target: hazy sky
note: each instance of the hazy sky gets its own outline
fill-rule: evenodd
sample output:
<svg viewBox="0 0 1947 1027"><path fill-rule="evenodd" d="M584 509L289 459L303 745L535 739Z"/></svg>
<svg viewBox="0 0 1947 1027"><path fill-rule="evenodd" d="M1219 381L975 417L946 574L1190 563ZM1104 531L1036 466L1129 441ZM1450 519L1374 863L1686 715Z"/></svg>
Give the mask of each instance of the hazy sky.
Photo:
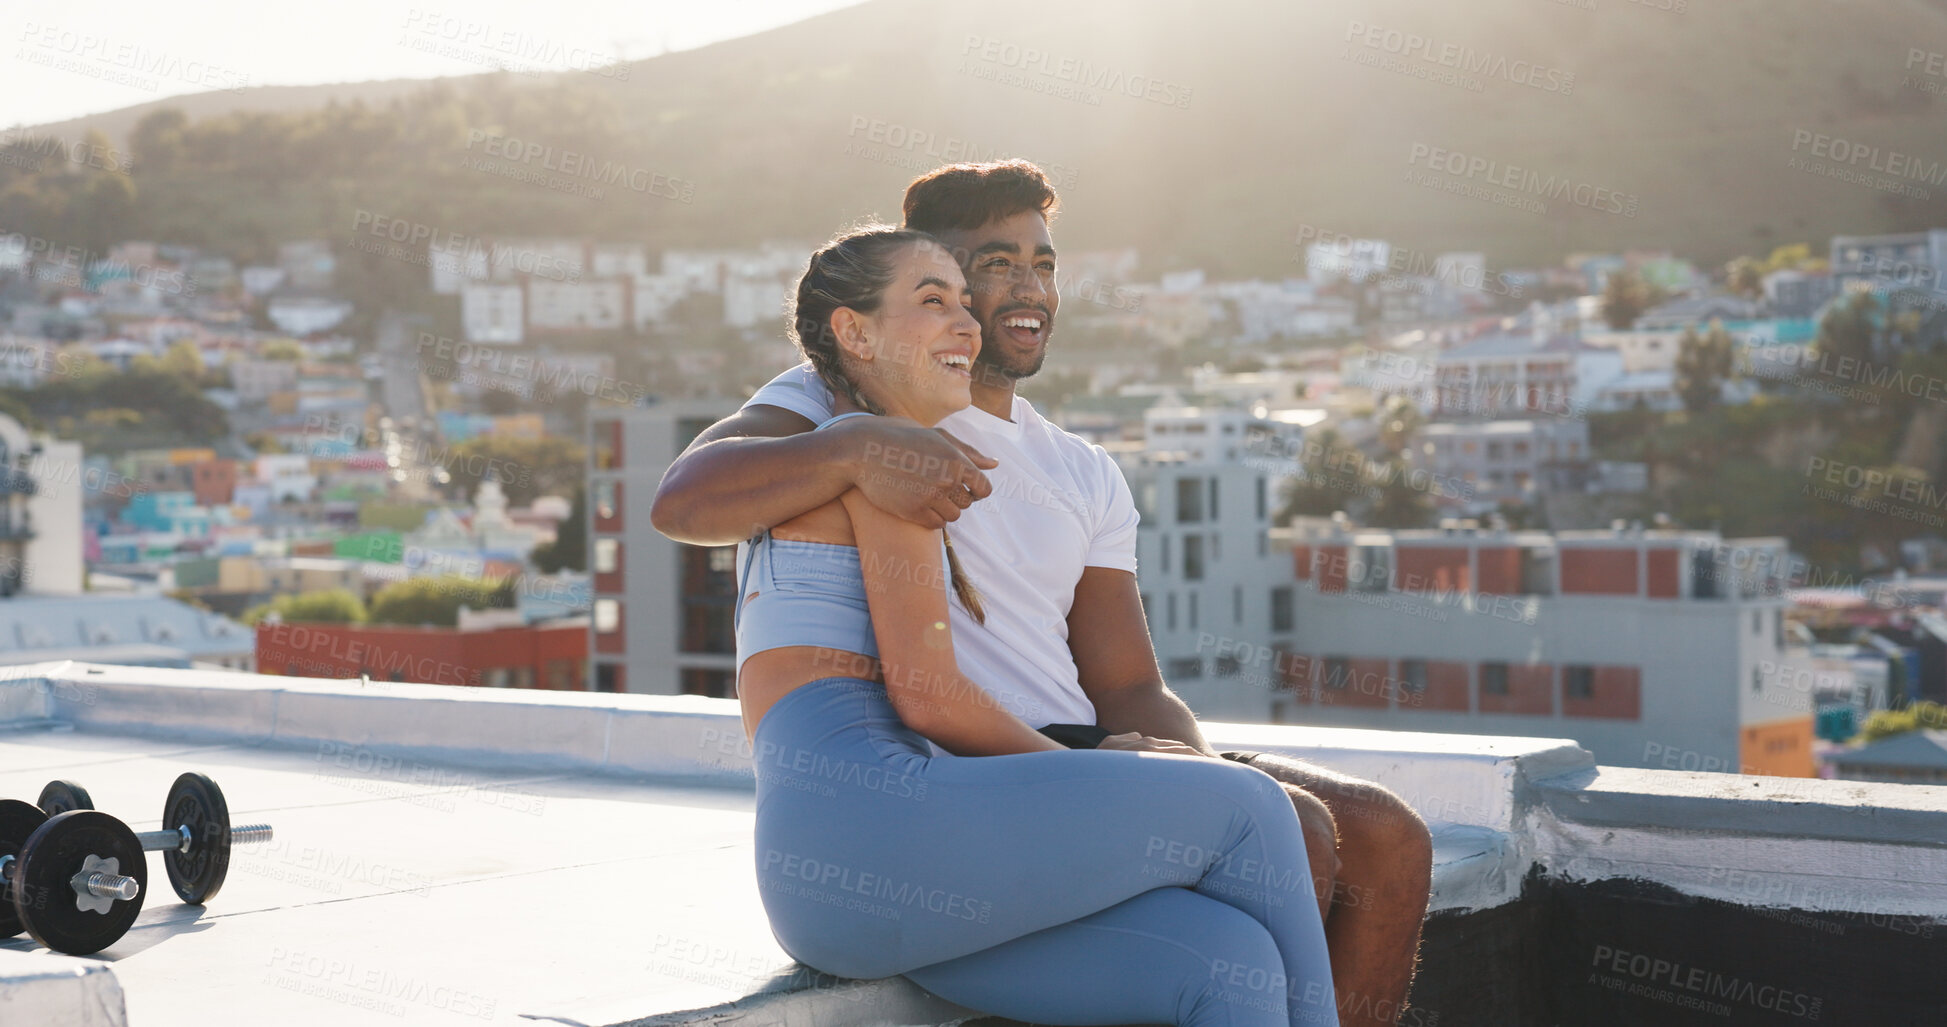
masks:
<svg viewBox="0 0 1947 1027"><path fill-rule="evenodd" d="M427 78L487 71L496 63L539 70L572 70L621 58L636 59L753 33L855 3L860 0L551 0L454 0L424 4L356 0L292 3L287 0L189 0L185 2L79 2L11 5L0 21L0 127L41 124L194 92L269 84L306 84L396 78Z"/></svg>

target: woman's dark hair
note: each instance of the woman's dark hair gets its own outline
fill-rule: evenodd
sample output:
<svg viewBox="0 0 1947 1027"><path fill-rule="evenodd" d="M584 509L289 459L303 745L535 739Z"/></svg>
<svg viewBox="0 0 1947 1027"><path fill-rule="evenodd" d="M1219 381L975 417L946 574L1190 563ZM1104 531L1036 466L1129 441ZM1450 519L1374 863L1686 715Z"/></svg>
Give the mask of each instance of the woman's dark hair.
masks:
<svg viewBox="0 0 1947 1027"><path fill-rule="evenodd" d="M846 366L831 323L834 312L845 307L866 315L876 312L898 271L894 259L903 249L918 243L939 243L931 236L921 232L873 223L840 235L812 254L796 291L789 324L790 337L835 395L846 395L856 407L879 415L885 411L868 398ZM979 594L960 567L949 535L944 532L947 570L954 593L977 622L984 623L984 607Z"/></svg>

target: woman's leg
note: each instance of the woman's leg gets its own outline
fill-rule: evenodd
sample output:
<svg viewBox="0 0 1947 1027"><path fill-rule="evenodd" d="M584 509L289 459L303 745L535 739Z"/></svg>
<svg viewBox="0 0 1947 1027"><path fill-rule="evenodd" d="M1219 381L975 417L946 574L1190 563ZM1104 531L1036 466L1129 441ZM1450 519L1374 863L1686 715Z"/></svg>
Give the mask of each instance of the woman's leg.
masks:
<svg viewBox="0 0 1947 1027"><path fill-rule="evenodd" d="M979 1011L1033 1023L1067 1025L1168 1024L1190 1027L1284 1027L1291 1022L1286 1009L1287 988L1280 955L1266 928L1239 909L1186 889L1165 887L1146 892L1107 909L964 957L907 972L906 976L937 996Z"/></svg>
<svg viewBox="0 0 1947 1027"><path fill-rule="evenodd" d="M774 932L788 953L819 969L845 977L884 977L964 956L1104 910L1161 886L1187 886L1249 914L1267 930L1280 954L1299 1022L1333 1024L1329 963L1300 828L1288 799L1272 777L1242 764L1169 754L1072 750L983 758L929 758L913 750L911 733L896 722L880 691L829 689L796 703L774 731L767 731L783 709L775 706L758 733L757 869Z"/></svg>

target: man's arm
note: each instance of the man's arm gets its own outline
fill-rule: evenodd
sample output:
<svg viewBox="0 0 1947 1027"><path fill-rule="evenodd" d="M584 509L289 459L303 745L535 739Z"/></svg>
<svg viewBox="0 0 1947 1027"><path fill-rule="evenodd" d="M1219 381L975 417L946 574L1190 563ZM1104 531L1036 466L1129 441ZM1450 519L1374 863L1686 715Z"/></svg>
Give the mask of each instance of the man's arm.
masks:
<svg viewBox="0 0 1947 1027"><path fill-rule="evenodd" d="M834 500L856 486L878 507L928 528L938 528L958 517L960 510L991 491L982 469L995 463L949 435L900 418L853 418L819 432L808 418L780 407L758 404L742 409L702 432L665 472L650 512L652 526L670 538L693 545L716 546L732 544Z"/></svg>
<svg viewBox="0 0 1947 1027"><path fill-rule="evenodd" d="M1203 737L1193 713L1164 683L1149 636L1134 573L1090 565L1079 580L1068 620L1069 640L1083 690L1096 708L1098 725L1114 733L1137 732L1151 737L1178 740L1210 757L1218 756Z"/></svg>

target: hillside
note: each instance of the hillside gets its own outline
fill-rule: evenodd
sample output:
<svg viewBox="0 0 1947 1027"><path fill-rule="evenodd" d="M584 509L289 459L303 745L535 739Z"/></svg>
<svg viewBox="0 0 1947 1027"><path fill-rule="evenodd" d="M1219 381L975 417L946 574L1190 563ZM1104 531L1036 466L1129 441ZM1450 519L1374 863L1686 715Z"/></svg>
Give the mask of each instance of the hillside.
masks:
<svg viewBox="0 0 1947 1027"><path fill-rule="evenodd" d="M1052 4L1007 0L976 6L927 0L878 0L769 32L635 63L626 82L583 73L494 84L494 98L523 90L563 109L561 117L472 103L466 123L416 135L449 170L468 156L467 133L522 128L532 140L694 183L691 203L620 189L597 201L465 170L431 179L394 159L329 177L303 163L275 184L237 169L178 168L133 176L144 226L157 235L191 225L207 238L347 237L355 210L376 208L458 233L546 230L683 247L818 238L860 215L896 216L900 188L917 171L947 158L1021 154L1058 168L1066 208L1057 233L1063 247L1138 246L1150 275L1171 265L1202 266L1217 274L1277 275L1294 269L1299 226L1388 238L1407 247L1484 249L1495 268L1555 260L1569 252L1656 245L1710 261L1830 234L1947 225L1947 187L1918 183L1928 199L1905 198L1792 168L1795 141L1819 132L1947 166L1946 99L1903 84L1907 51L1918 40L1947 40L1947 8L1914 0L1869 5L1749 0L1691 1L1682 14L1620 0L1597 0L1595 9L1541 0L1496 0L1442 6L1399 0L1326 0L1304 4L1206 0L1188 17L1178 5L1081 0ZM1577 187L1539 213L1426 185L1484 187L1512 166ZM292 110L306 91L256 89L183 103L193 121L231 109ZM1390 54L1408 33L1481 68L1476 88L1416 77L1447 70L1417 54ZM1439 149L1475 160L1479 175L1408 181L1409 156ZM314 107L328 96L384 103L426 87L391 82L310 88ZM61 124L64 133L129 131L140 108ZM1148 86L1151 98L1086 86L1089 80ZM475 75L442 88L466 96L486 79ZM1347 58L1394 61L1411 74Z"/></svg>

